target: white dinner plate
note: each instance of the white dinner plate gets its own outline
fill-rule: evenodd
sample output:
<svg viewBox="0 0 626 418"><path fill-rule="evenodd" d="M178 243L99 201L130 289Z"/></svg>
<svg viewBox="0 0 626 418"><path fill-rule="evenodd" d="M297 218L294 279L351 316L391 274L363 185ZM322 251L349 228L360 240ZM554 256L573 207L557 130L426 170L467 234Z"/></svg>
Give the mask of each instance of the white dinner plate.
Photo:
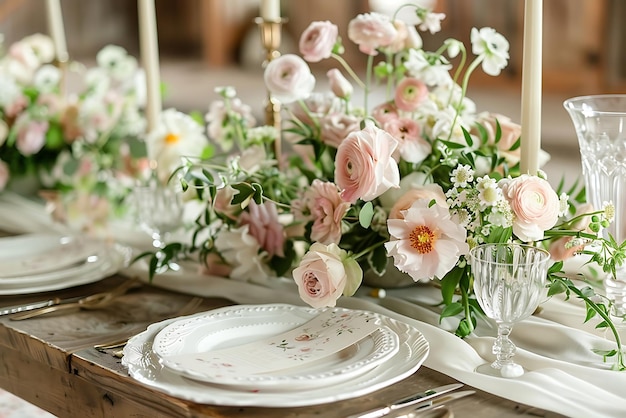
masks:
<svg viewBox="0 0 626 418"><path fill-rule="evenodd" d="M108 247L108 250L102 253L101 260L94 268L90 267L84 271L72 274L65 272L57 280L44 282L43 283L10 285L0 284L0 295L15 295L37 293L58 290L81 285L95 282L112 275L119 271L128 262L130 255L130 250L120 246L117 245Z"/></svg>
<svg viewBox="0 0 626 418"><path fill-rule="evenodd" d="M61 270L85 260L96 252L99 247L96 241L71 236L37 233L0 238L0 278L12 279L16 277L29 276Z"/></svg>
<svg viewBox="0 0 626 418"><path fill-rule="evenodd" d="M159 362L159 358L152 349L154 338L164 327L179 319L171 319L150 325L147 330L131 338L124 348L122 362L128 369L130 375L138 381L172 396L197 403L219 405L274 407L292 407L307 406L332 402L358 397L386 387L411 375L419 368L428 355L429 349L428 342L418 330L410 325L382 315L374 314L381 319L381 323L399 336L400 346L398 352L384 363L361 375L347 381L333 385L321 385L313 388L295 391L266 390L262 389L257 391L241 390L226 386L214 385L190 379L172 371Z"/></svg>
<svg viewBox="0 0 626 418"><path fill-rule="evenodd" d="M210 383L233 386L239 389L257 390L261 389L300 390L315 386L336 384L356 377L365 373L393 356L399 349L399 337L388 328L380 324L381 318L369 312L331 308L323 310L278 304L273 305L232 306L214 310L199 316L179 320L165 327L154 339L153 350L164 366L187 377ZM245 372L226 373L238 364L235 359L226 366L214 365L207 367L206 361L183 364L176 360L181 357L234 347L280 335L306 324L323 312L344 321L356 318L380 326L378 330L336 353L325 355L311 362L278 371L254 374L244 367ZM279 352L268 354L282 356L287 361L304 361L296 354L277 345ZM255 358L241 358L241 364L255 363Z"/></svg>

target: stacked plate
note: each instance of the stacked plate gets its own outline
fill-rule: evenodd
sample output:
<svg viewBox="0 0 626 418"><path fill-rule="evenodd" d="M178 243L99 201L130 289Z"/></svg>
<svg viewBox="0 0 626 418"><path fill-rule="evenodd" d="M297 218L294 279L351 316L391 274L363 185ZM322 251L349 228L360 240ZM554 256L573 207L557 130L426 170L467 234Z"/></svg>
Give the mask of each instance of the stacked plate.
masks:
<svg viewBox="0 0 626 418"><path fill-rule="evenodd" d="M42 292L56 290L94 282L113 274L121 268L125 261L125 257L119 248L109 245L99 240L54 234L26 234L17 236L0 238L0 295L12 295Z"/></svg>
<svg viewBox="0 0 626 418"><path fill-rule="evenodd" d="M173 396L199 403L219 405L285 407L313 405L357 397L385 387L413 374L421 365L428 354L429 346L421 333L412 326L385 316L365 311L331 308L320 310L283 304L238 305L153 324L145 331L129 340L124 350L123 362L133 378ZM322 315L337 318L364 321L375 326L373 331L346 346L339 346L324 352L322 347L308 344L313 323ZM262 370L270 357L278 356L278 364L287 364L296 357L301 364L270 370ZM319 340L335 341L340 333L352 331L339 327ZM212 363L207 361L230 353L237 353L237 357L225 362ZM306 336L301 346L282 336ZM276 355L267 356L264 345L273 344ZM238 373L229 373L229 369L236 369Z"/></svg>

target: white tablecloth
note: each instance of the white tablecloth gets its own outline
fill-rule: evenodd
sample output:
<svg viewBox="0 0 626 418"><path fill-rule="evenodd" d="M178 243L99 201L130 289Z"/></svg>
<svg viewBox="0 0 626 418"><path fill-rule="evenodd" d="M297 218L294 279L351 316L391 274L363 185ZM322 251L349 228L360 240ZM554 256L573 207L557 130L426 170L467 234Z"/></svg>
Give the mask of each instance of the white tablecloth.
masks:
<svg viewBox="0 0 626 418"><path fill-rule="evenodd" d="M594 328L598 321L594 319L584 325L585 312L584 305L578 300L565 301L555 297L542 304L540 313L514 326L511 337L518 348L515 358L527 371L522 377L511 379L484 375L474 372L477 366L493 360L491 349L496 331L492 323L481 322L475 334L465 339L460 339L443 328L451 328L455 325L448 322L439 324L438 308L431 306L437 302L438 290L431 286L417 286L409 288L388 290L386 298L370 298L366 288L362 288L355 297L340 299L339 306L373 311L410 323L421 331L430 344L430 354L425 362L426 366L450 376L464 383L505 398L572 417L626 417L626 372L612 371L592 349L611 349L615 344L605 337L605 332ZM241 304L284 303L303 305L292 282L284 279L276 279L264 284L253 284L196 274L194 266L188 266L183 273L167 273L154 279L153 284L164 288L203 296L224 297ZM12 196L0 194L0 228L15 232L30 232L60 230L59 226L53 226L41 205ZM124 273L146 278L146 267L140 263L127 268Z"/></svg>

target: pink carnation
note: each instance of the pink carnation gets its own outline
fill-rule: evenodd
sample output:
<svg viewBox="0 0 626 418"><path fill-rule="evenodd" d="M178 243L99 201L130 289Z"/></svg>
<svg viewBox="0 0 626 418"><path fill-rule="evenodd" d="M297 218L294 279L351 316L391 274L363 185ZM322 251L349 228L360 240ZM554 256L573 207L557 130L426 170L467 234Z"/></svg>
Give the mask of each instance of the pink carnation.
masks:
<svg viewBox="0 0 626 418"><path fill-rule="evenodd" d="M305 194L305 200L314 222L311 231L311 240L320 242L326 245L332 243L339 244L342 235L341 224L343 218L351 204L342 200L340 195L339 190L335 184L330 182L325 182L315 179L310 187Z"/></svg>
<svg viewBox="0 0 626 418"><path fill-rule="evenodd" d="M275 204L268 202L258 205L252 200L249 205L249 211L241 213L241 225L249 225L249 232L257 241L270 257L277 255L284 258L284 253L283 249L285 240L283 228L278 219L278 214Z"/></svg>

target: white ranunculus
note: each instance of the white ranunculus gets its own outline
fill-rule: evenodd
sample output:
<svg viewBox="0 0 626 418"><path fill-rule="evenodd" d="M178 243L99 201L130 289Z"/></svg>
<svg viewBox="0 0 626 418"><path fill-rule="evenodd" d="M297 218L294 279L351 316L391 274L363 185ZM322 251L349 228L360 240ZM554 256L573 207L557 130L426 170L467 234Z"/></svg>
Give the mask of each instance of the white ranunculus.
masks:
<svg viewBox="0 0 626 418"><path fill-rule="evenodd" d="M493 76L499 75L502 69L506 67L509 57L509 43L504 36L496 32L493 28L486 27L480 29L472 28L471 33L472 52L476 55L483 57L482 66L484 72Z"/></svg>
<svg viewBox="0 0 626 418"><path fill-rule="evenodd" d="M266 86L274 98L284 104L288 104L300 100L308 99L315 86L315 78L312 74L309 67L305 61L297 55L291 54L286 54L271 61L267 66L264 73L264 79Z"/></svg>

